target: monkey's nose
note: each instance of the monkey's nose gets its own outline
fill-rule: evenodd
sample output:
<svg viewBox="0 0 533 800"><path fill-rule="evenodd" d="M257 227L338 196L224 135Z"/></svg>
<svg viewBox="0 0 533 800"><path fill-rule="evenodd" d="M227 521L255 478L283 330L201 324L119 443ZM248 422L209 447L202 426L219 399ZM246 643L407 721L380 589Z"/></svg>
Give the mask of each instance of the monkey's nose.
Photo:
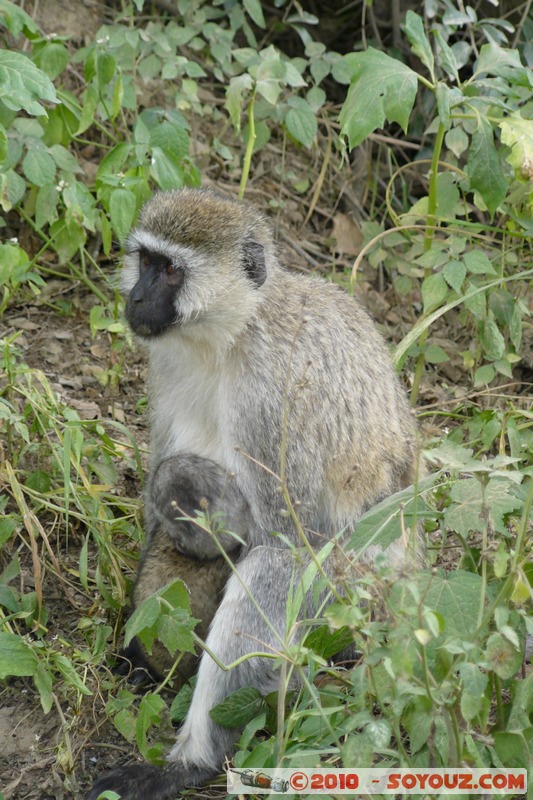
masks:
<svg viewBox="0 0 533 800"><path fill-rule="evenodd" d="M144 302L144 294L143 289L136 285L131 291L128 299L130 303L134 303L136 304Z"/></svg>

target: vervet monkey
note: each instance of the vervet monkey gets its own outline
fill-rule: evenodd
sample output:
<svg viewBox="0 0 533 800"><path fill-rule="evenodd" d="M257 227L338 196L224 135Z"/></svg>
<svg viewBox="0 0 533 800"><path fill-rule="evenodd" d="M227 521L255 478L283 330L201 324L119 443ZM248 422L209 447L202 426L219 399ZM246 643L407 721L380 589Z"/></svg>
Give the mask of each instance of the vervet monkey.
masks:
<svg viewBox="0 0 533 800"><path fill-rule="evenodd" d="M237 555L237 571L229 579L207 636L207 648L225 665L258 650L278 650L285 633L287 596L293 575L294 557L287 543L302 544L285 500L289 497L311 546L320 546L344 529L350 535L362 513L386 496L413 483L416 470L416 438L413 417L381 336L357 301L327 281L284 270L278 260L271 230L264 216L254 208L211 192L190 189L156 194L143 208L138 225L127 241L122 281L128 323L148 348L151 462L146 505L149 542L146 559L150 559L150 537L162 525L180 553L204 564L216 554L213 538L191 523L175 520L173 499L180 508L188 496L190 509L205 496L215 511L220 509L245 545L228 536L219 540L226 552ZM224 672L206 652L202 655L192 705L164 768L143 764L120 767L96 780L90 800L106 789L118 791L124 800L172 800L182 787L200 785L220 770L225 755L230 755L239 732L222 728L211 719L208 711L241 686L252 685L267 693L277 688L278 678L271 659L253 657ZM395 543L388 551L392 560L401 559L402 544ZM372 560L377 548L368 548L367 557Z"/></svg>

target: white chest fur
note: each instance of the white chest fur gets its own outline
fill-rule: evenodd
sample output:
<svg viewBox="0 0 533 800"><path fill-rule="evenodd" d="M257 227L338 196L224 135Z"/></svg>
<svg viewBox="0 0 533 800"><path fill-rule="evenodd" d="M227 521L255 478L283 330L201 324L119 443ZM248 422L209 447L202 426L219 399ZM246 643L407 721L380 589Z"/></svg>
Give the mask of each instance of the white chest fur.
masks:
<svg viewBox="0 0 533 800"><path fill-rule="evenodd" d="M222 444L227 431L223 430L227 421L227 394L222 377L224 371L222 365L195 343L180 342L171 346L162 341L161 346L152 347L150 355L150 378L152 389L150 399L152 423L152 455L156 458L169 456L178 452L190 452L202 457L210 458L225 467Z"/></svg>

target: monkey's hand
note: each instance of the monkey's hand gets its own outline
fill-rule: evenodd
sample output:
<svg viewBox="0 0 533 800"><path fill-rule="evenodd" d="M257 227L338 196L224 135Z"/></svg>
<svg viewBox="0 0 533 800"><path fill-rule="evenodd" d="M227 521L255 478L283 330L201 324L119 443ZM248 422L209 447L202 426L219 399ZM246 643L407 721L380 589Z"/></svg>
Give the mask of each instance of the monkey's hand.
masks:
<svg viewBox="0 0 533 800"><path fill-rule="evenodd" d="M145 763L141 763L117 768L103 775L96 780L86 800L96 800L100 794L106 791L114 791L124 800L174 800L178 792L187 786L200 786L217 772L190 766L171 764L162 768Z"/></svg>
<svg viewBox="0 0 533 800"><path fill-rule="evenodd" d="M235 551L240 545L236 537L224 532L216 532L216 539L195 521L196 511L205 511L208 518L215 519L227 530L237 534L241 537L245 536L249 527L248 505L231 476L215 462L189 453L181 453L161 462L151 477L148 490L147 509L172 539L177 549L185 555L202 560L210 559L220 555L220 546L228 553Z"/></svg>

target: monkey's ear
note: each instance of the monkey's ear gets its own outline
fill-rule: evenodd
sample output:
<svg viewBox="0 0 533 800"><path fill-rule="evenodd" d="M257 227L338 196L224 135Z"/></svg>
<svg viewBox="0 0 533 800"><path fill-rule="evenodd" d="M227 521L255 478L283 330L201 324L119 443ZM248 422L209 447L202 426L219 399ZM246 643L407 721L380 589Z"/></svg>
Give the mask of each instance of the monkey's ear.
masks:
<svg viewBox="0 0 533 800"><path fill-rule="evenodd" d="M246 272L258 288L266 281L267 274L264 250L263 246L255 240L250 239L246 239L243 244L243 266Z"/></svg>

